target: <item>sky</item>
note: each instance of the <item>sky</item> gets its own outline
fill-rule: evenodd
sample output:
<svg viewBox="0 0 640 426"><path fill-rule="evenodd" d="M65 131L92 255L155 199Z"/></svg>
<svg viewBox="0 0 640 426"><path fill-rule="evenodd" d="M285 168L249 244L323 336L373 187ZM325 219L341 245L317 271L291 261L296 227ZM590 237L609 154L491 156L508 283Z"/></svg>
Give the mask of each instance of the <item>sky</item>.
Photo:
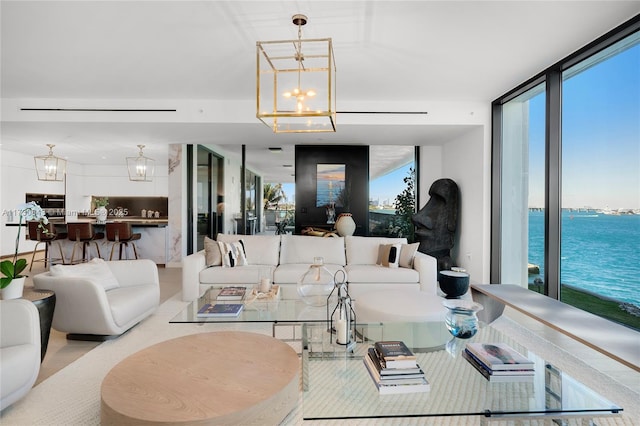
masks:
<svg viewBox="0 0 640 426"><path fill-rule="evenodd" d="M578 207L640 209L640 43L571 77L563 82L562 139L562 207ZM534 207L544 207L544 118L545 96L541 94L530 100L530 168L529 173L530 191L529 206Z"/></svg>

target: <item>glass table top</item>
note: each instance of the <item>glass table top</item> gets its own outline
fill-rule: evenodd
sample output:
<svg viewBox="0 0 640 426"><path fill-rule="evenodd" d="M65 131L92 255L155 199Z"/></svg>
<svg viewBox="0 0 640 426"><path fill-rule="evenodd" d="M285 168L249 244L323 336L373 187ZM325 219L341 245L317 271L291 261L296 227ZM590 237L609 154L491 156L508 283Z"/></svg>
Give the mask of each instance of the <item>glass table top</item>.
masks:
<svg viewBox="0 0 640 426"><path fill-rule="evenodd" d="M330 341L326 324L313 323L303 324L302 331L303 418L307 420L437 416L480 416L484 419L525 418L599 417L619 413L622 409L529 350L490 326L484 325L472 339L453 339L441 322L427 322L423 323L391 323L357 324L357 341L354 348L348 349ZM380 395L363 362L363 357L374 342L379 340L402 340L414 351L430 385L430 392ZM461 355L466 342L504 342L535 362L535 374L532 381L489 382Z"/></svg>
<svg viewBox="0 0 640 426"><path fill-rule="evenodd" d="M170 320L170 323L225 323L248 322L293 323L312 322L326 322L327 312L325 306L321 307L310 306L299 299L278 299L268 300L253 298L249 295L252 287L247 285L247 294L242 301L220 301L216 300L217 295L221 288L211 287L198 299L192 302ZM197 311L207 303L241 303L245 306L238 316L234 317L197 317Z"/></svg>

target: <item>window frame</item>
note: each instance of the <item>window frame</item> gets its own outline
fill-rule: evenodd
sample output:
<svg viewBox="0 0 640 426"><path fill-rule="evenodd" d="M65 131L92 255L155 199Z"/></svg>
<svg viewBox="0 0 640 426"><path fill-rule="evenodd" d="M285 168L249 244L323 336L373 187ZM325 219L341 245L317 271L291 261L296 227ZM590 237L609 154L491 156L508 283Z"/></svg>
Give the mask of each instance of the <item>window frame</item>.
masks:
<svg viewBox="0 0 640 426"><path fill-rule="evenodd" d="M546 86L545 132L545 243L544 294L557 300L560 298L560 259L562 175L562 76L564 71L595 55L612 45L640 30L640 14L631 19L568 56L493 101L491 105L492 138L491 194L491 240L490 283L501 283L501 270L502 220L501 216L502 166L502 131L503 119L502 115L503 105L532 88L544 82Z"/></svg>

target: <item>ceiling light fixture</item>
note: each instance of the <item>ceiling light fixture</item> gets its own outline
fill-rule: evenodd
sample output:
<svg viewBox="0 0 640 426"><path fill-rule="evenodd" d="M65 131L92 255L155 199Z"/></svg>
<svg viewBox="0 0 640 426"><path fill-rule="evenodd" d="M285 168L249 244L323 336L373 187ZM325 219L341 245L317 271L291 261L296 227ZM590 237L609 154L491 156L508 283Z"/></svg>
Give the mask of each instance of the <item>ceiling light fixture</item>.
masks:
<svg viewBox="0 0 640 426"><path fill-rule="evenodd" d="M144 145L136 145L139 149L139 153L137 157L127 157L126 159L129 176L130 181L136 181L149 182L153 180L155 165L155 160L144 156L143 151Z"/></svg>
<svg viewBox="0 0 640 426"><path fill-rule="evenodd" d="M277 133L336 132L336 117L335 64L331 38L313 39L302 39L302 26L306 24L308 19L305 15L297 14L292 16L292 23L298 27L298 38L294 40L271 41L257 42L257 112L255 116Z"/></svg>
<svg viewBox="0 0 640 426"><path fill-rule="evenodd" d="M35 164L38 180L45 181L63 181L66 170L66 160L56 156L53 153L53 148L55 145L51 144L47 144L49 151L48 155L44 156L38 156L34 157Z"/></svg>

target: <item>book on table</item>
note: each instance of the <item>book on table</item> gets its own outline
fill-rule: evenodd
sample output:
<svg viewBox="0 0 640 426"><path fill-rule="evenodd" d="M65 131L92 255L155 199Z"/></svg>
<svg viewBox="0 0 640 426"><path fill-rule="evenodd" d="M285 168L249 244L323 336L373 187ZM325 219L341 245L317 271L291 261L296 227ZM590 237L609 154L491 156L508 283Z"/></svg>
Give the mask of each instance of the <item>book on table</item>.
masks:
<svg viewBox="0 0 640 426"><path fill-rule="evenodd" d="M417 376L419 377L423 377L424 373L420 366L416 363L414 367L410 368L388 368L383 366L374 348L369 348L367 355L370 359L377 371L379 375L384 377L388 376L397 377L395 376L413 377Z"/></svg>
<svg viewBox="0 0 640 426"><path fill-rule="evenodd" d="M206 304L199 309L197 315L199 317L237 317L243 309L244 305L242 304L222 303L212 304L208 303L210 304Z"/></svg>
<svg viewBox="0 0 640 426"><path fill-rule="evenodd" d="M466 344L465 350L471 354L491 372L505 370L533 370L534 363L523 355L505 343L479 343L474 342Z"/></svg>
<svg viewBox="0 0 640 426"><path fill-rule="evenodd" d="M417 366L415 354L408 348L404 342L400 341L379 341L374 343L374 348L383 367L386 368L414 368Z"/></svg>
<svg viewBox="0 0 640 426"><path fill-rule="evenodd" d="M367 353L363 359L364 364L380 395L425 392L430 391L430 385L423 371L416 361L415 356L403 343L399 346L394 342L393 351L397 351L399 347L404 347L401 351L403 355L411 354L408 356L414 358L410 364L404 368L389 368L384 365L384 361L381 357L380 353L375 344L374 347L368 349ZM401 361L408 361L406 358ZM383 344L378 346L387 346Z"/></svg>
<svg viewBox="0 0 640 426"><path fill-rule="evenodd" d="M408 379L401 376L394 378L383 378L379 376L368 355L364 357L364 363L367 370L380 395L429 392L430 388L430 384L426 378L427 377L410 378Z"/></svg>
<svg viewBox="0 0 640 426"><path fill-rule="evenodd" d="M246 291L246 287L240 286L227 286L222 288L215 299L219 300L241 300L244 298Z"/></svg>
<svg viewBox="0 0 640 426"><path fill-rule="evenodd" d="M466 359L472 366L490 382L502 383L507 382L533 382L534 378L534 369L524 370L513 370L491 371L476 358L467 350L462 351L462 357Z"/></svg>

